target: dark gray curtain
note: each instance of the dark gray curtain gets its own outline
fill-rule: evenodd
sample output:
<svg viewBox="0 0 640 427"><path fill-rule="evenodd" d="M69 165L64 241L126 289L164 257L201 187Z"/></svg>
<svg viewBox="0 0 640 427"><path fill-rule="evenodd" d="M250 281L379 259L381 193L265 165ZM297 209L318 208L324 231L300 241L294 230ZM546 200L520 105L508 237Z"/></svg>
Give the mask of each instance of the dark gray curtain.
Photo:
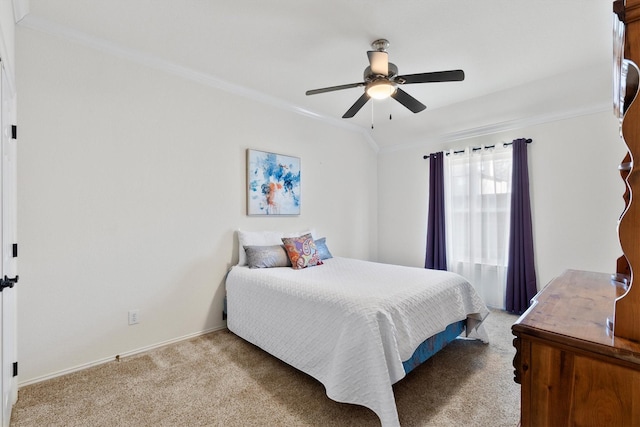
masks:
<svg viewBox="0 0 640 427"><path fill-rule="evenodd" d="M430 162L429 185L429 204L425 268L443 270L447 270L446 253L445 223L444 188L444 152L431 153L429 157Z"/></svg>
<svg viewBox="0 0 640 427"><path fill-rule="evenodd" d="M537 292L536 278L534 262L532 223L529 188L527 149L527 139L518 139L513 141L512 184L509 249L507 275L506 300L506 309L510 312L521 314L529 307L531 299Z"/></svg>

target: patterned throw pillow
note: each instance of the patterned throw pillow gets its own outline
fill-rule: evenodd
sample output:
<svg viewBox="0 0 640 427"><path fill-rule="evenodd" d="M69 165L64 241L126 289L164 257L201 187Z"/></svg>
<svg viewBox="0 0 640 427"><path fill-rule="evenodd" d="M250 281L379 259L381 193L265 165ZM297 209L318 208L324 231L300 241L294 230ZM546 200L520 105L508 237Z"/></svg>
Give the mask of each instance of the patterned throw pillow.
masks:
<svg viewBox="0 0 640 427"><path fill-rule="evenodd" d="M286 251L294 269L302 269L304 268L323 264L323 263L318 254L312 235L310 233L297 237L292 237L282 238Z"/></svg>

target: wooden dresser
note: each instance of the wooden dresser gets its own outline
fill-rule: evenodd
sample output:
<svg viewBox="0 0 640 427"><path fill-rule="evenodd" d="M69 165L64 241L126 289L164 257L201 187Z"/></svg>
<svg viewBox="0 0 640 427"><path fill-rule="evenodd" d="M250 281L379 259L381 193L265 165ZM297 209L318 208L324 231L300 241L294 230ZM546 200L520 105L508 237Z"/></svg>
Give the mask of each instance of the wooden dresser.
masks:
<svg viewBox="0 0 640 427"><path fill-rule="evenodd" d="M611 284L611 276L607 274L569 270L551 282L535 297L532 305L512 327L517 354L514 360L515 381L521 384L521 426L548 426L640 426L640 343L613 336L608 330L607 322L613 315L616 287Z"/></svg>

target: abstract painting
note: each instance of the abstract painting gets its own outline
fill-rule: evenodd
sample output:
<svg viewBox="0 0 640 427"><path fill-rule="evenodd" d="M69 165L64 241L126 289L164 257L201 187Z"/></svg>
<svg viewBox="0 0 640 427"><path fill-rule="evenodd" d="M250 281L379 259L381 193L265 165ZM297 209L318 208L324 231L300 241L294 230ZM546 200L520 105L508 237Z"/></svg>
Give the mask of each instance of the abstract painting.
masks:
<svg viewBox="0 0 640 427"><path fill-rule="evenodd" d="M247 153L247 215L300 215L300 158L249 149Z"/></svg>

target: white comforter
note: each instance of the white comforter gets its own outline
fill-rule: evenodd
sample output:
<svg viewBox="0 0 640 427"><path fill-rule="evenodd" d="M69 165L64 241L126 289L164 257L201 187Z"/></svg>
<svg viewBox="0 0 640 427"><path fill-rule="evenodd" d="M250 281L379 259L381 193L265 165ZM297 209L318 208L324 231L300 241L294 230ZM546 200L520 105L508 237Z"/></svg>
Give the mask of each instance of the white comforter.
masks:
<svg viewBox="0 0 640 427"><path fill-rule="evenodd" d="M444 330L448 324L468 318L467 333L473 329L487 339L480 323L490 313L471 285L459 275L449 272L397 266L343 258L326 259L324 265L300 270L289 268L252 269L237 266L232 268L226 279L228 327L234 333L320 381L325 386L328 397L337 401L362 405L371 409L379 416L383 426L399 426L392 385L406 375L401 362L409 359L419 344L429 337Z"/></svg>

